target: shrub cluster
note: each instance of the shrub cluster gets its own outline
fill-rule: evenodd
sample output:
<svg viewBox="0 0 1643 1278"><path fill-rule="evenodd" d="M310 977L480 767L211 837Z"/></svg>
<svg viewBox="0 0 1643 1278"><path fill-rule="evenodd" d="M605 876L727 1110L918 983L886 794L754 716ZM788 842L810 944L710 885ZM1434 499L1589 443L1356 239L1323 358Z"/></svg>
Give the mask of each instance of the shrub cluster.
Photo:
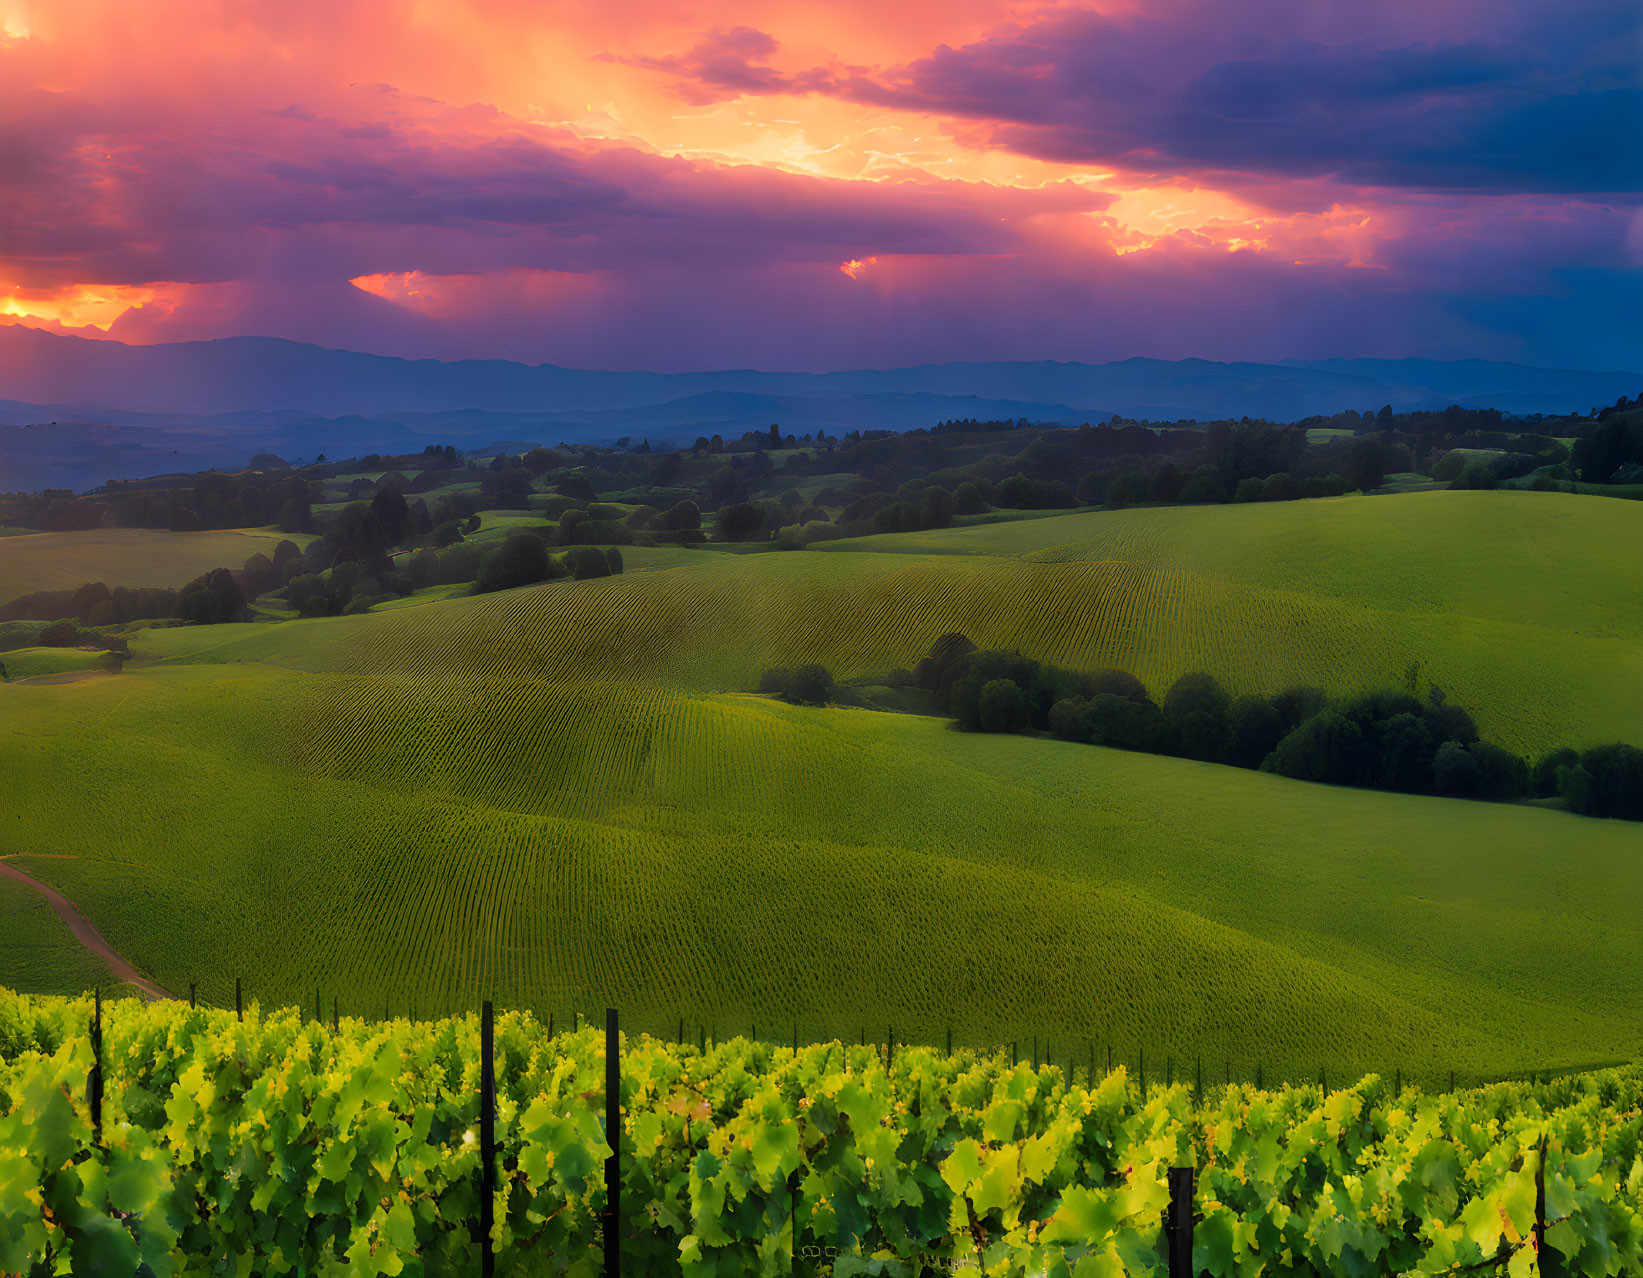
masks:
<svg viewBox="0 0 1643 1278"><path fill-rule="evenodd" d="M833 685L833 678L825 668L815 663L793 668L771 668L762 673L757 690L763 693L776 695L789 702L797 704L826 705Z"/></svg>
<svg viewBox="0 0 1643 1278"><path fill-rule="evenodd" d="M521 530L509 534L501 545L484 553L479 561L473 589L475 594L533 584L558 578L570 577L578 580L617 574L623 571L623 560L619 548L572 544L560 555L551 554L544 539L531 531Z"/></svg>

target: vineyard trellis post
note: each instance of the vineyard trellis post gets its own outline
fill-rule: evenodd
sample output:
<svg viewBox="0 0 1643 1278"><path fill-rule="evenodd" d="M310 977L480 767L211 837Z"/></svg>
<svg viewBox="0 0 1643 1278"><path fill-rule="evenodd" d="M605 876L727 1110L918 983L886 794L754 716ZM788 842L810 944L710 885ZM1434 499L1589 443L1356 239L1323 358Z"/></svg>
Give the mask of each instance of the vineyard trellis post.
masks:
<svg viewBox="0 0 1643 1278"><path fill-rule="evenodd" d="M332 1027L333 1033L338 1033L340 1024L339 1018L338 999L334 994L333 1001L333 1008Z"/></svg>
<svg viewBox="0 0 1643 1278"><path fill-rule="evenodd" d="M487 999L482 1002L481 1031L480 1135L481 1153L481 1278L491 1278L494 1272L494 1259L492 1238L495 1180L495 1133L496 1091L494 1065L494 1012L491 1000Z"/></svg>
<svg viewBox="0 0 1643 1278"><path fill-rule="evenodd" d="M1544 1173L1547 1148L1547 1139L1543 1133L1539 1146L1535 1181L1536 1191L1536 1199L1533 1232L1533 1238L1537 1268L1542 1270L1546 1263L1545 1238L1546 1198Z"/></svg>
<svg viewBox="0 0 1643 1278"><path fill-rule="evenodd" d="M1194 1170L1190 1167L1173 1167L1168 1170L1167 1177L1170 1202L1164 1216L1164 1227L1168 1256L1168 1271L1171 1278L1193 1278Z"/></svg>
<svg viewBox="0 0 1643 1278"><path fill-rule="evenodd" d="M90 1034L93 1059L87 1082L87 1097L93 1127L95 1144L100 1147L102 1143L102 1119L104 1084L102 1060L103 1056L102 1011L101 989L99 985L94 988L94 1007Z"/></svg>
<svg viewBox="0 0 1643 1278"><path fill-rule="evenodd" d="M887 1075L893 1073L893 1060L894 1040L893 1027L887 1027L886 1044L886 1071Z"/></svg>
<svg viewBox="0 0 1643 1278"><path fill-rule="evenodd" d="M196 994L196 987L194 982L190 982L189 989L189 1005L191 1010L197 1007Z"/></svg>
<svg viewBox="0 0 1643 1278"><path fill-rule="evenodd" d="M791 1278L796 1278L797 1272L798 1240L798 1227L797 1208L800 1171L798 1165L787 1176L787 1185L789 1200L790 1264L789 1269Z"/></svg>
<svg viewBox="0 0 1643 1278"><path fill-rule="evenodd" d="M606 1207L604 1226L604 1273L607 1278L617 1278L620 1272L621 1214L620 1148L622 1133L620 1082L620 1037L617 1011L613 1008L606 1008L605 1135L611 1152L605 1163Z"/></svg>
<svg viewBox="0 0 1643 1278"><path fill-rule="evenodd" d="M235 991L235 1005L237 1020L243 1023L242 987L240 978L236 976Z"/></svg>

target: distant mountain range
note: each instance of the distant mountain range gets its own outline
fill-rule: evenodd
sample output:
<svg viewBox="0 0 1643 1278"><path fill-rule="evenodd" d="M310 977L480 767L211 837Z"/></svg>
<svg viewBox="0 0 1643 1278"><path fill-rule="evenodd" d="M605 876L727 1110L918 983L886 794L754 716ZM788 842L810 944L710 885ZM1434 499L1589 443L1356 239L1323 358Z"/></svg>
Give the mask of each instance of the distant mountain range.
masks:
<svg viewBox="0 0 1643 1278"><path fill-rule="evenodd" d="M56 486L87 488L105 480L244 463L256 451L299 457L419 450L429 442L474 448L498 439L586 442L647 437L655 448L717 433L730 436L778 422L785 431L915 428L958 416L1094 424L1116 415L1161 420L1257 416L1285 422L1351 408L1433 409L1455 403L1523 414L1580 411L1643 391L1643 374L1543 369L1482 361L1341 359L1264 364L1132 359L1107 363L987 362L817 373L734 370L681 373L595 371L494 360L407 360L258 337L139 346L69 337L11 324L0 330L0 491Z"/></svg>

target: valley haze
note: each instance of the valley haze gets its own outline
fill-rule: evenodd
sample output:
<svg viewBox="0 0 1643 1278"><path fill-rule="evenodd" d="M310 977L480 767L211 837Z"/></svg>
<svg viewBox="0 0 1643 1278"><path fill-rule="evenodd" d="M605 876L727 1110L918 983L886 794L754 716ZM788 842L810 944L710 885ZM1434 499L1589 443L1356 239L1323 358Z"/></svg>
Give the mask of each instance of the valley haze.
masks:
<svg viewBox="0 0 1643 1278"><path fill-rule="evenodd" d="M241 465L258 450L305 458L419 450L429 442L477 448L501 441L609 443L625 436L653 447L686 446L699 434L732 437L776 423L789 432L916 429L949 419L1020 419L1071 426L1114 418L1166 421L1252 417L1287 422L1342 409L1436 410L1451 405L1495 408L1515 417L1585 411L1643 389L1640 372L1545 369L1483 360L1341 359L1265 363L1135 358L1098 364L1051 361L994 361L816 373L735 369L682 373L577 369L504 360L418 360L333 349L266 336L138 345L65 336L14 325L0 328L0 491L60 486L82 490L109 480Z"/></svg>

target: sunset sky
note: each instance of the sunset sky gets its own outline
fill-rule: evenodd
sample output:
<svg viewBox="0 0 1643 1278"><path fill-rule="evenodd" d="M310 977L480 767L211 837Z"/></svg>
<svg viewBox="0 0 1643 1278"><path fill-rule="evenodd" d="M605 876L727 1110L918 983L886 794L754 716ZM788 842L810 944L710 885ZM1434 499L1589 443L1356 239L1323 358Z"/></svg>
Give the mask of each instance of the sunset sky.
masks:
<svg viewBox="0 0 1643 1278"><path fill-rule="evenodd" d="M824 369L972 359L1476 357L1579 368L1643 368L1643 8L1633 0L1171 0L1143 4L1018 5L989 0L470 0L0 0L0 320L138 343L257 333L409 357L491 356L588 367Z"/></svg>

